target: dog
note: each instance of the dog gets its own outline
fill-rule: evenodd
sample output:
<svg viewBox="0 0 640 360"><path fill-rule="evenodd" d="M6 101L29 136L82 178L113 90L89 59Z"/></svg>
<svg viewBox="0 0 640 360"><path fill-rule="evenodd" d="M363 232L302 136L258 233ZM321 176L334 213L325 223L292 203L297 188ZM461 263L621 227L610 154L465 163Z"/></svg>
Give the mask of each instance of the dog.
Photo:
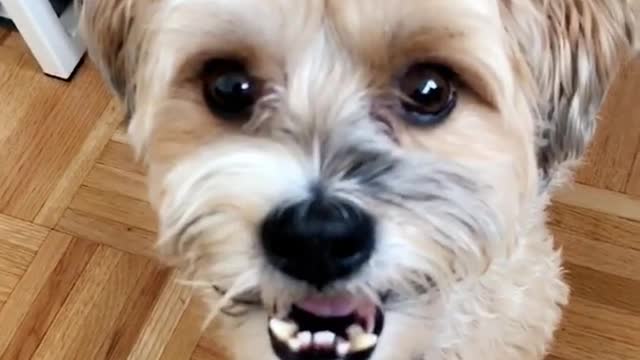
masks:
<svg viewBox="0 0 640 360"><path fill-rule="evenodd" d="M543 359L549 351L571 291L563 277L562 255L546 225L546 209L555 191L570 183L596 129L599 108L616 73L639 49L640 0L86 0L76 2L89 54L125 108L131 146L147 170L150 201L159 218L158 257L178 269L184 280L209 304L210 316L202 321L217 332L229 360L305 360L328 359L364 360Z"/></svg>

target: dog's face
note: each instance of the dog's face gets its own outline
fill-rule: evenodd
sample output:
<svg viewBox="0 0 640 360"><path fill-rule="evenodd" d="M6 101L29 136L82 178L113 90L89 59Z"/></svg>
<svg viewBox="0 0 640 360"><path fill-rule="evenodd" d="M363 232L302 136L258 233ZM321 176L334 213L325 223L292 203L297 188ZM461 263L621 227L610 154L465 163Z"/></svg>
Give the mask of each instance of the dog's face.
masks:
<svg viewBox="0 0 640 360"><path fill-rule="evenodd" d="M560 69L552 64L573 54L557 53L548 39L563 32L551 29L538 35L524 35L527 26L546 24L542 1L448 0L392 1L383 0L315 1L281 0L127 0L84 3L93 54L129 107L131 141L148 163L151 198L161 220L159 248L166 257L184 266L190 283L208 290L214 310L253 324L243 349L232 349L240 360L250 353L275 353L281 359L380 358L394 346L402 346L403 359L422 354L432 337L430 325L442 318L447 298L458 284L477 281L495 262L508 259L529 231L543 222L541 203L560 165L580 155L592 129L593 106L600 99L617 57L613 54L589 52L587 61L602 72L571 84L555 84L576 69ZM619 20L619 36L602 34L616 52L632 40L627 23ZM534 50L549 50L552 59L534 59ZM571 117L562 112L571 106L580 106ZM528 10L533 13L520 21L513 21ZM589 95L580 94L579 85L587 86ZM579 126L556 125L573 121Z"/></svg>

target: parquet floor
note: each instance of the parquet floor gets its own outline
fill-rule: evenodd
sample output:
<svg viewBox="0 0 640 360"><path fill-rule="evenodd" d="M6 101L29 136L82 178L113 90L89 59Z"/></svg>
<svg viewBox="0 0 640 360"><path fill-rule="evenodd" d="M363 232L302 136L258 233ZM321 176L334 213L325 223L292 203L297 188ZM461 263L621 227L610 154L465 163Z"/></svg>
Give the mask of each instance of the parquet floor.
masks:
<svg viewBox="0 0 640 360"><path fill-rule="evenodd" d="M145 199L142 170L133 162L119 126L120 112L90 62L84 64L70 84L43 76L18 35L0 29L0 360L82 360L123 359L144 360L221 359L210 334L199 331L200 308L187 291L172 282L174 274L149 259L156 223ZM552 226L565 250L573 297L551 359L574 360L640 360L640 155L640 101L640 62L621 77L603 112L604 122L588 163L579 175L576 189L560 196L552 210Z"/></svg>

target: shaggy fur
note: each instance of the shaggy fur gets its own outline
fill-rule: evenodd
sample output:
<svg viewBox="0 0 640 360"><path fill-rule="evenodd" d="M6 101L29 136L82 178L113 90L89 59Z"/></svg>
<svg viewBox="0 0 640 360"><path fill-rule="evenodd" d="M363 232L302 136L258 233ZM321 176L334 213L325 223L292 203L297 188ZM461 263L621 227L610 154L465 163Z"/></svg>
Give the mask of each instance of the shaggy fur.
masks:
<svg viewBox="0 0 640 360"><path fill-rule="evenodd" d="M458 359L539 360L546 355L570 292L562 277L561 258L545 225L545 209L554 188L564 185L596 129L596 113L617 70L639 48L638 0L232 0L85 0L78 3L91 55L128 109L130 143L148 166L150 197L160 220L158 251L166 261L183 269L186 280L210 300L212 316L231 360L273 360L266 330L267 309L283 308L312 291L308 286L286 277L268 265L256 239L257 227L272 208L307 198L312 186L365 207L379 222L377 250L362 272L327 289L374 299L385 308L386 326L372 360ZM429 129L408 126L388 104L394 77L419 60L449 65L460 77L459 104L445 124ZM242 127L227 125L208 110L201 95L198 74L203 62L214 57L241 57L255 74L269 81L269 94L260 100L252 119Z"/></svg>

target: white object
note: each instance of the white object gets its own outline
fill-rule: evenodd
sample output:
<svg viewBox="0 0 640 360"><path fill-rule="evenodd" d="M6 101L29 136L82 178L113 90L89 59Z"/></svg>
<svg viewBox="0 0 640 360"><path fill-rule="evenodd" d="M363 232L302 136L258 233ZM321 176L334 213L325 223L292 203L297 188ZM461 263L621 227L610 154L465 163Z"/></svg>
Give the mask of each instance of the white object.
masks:
<svg viewBox="0 0 640 360"><path fill-rule="evenodd" d="M72 6L68 7L59 18L48 0L1 0L0 13L4 12L14 23L32 53L45 73L63 79L69 79L86 51L86 47L80 38L78 31L78 23Z"/></svg>

